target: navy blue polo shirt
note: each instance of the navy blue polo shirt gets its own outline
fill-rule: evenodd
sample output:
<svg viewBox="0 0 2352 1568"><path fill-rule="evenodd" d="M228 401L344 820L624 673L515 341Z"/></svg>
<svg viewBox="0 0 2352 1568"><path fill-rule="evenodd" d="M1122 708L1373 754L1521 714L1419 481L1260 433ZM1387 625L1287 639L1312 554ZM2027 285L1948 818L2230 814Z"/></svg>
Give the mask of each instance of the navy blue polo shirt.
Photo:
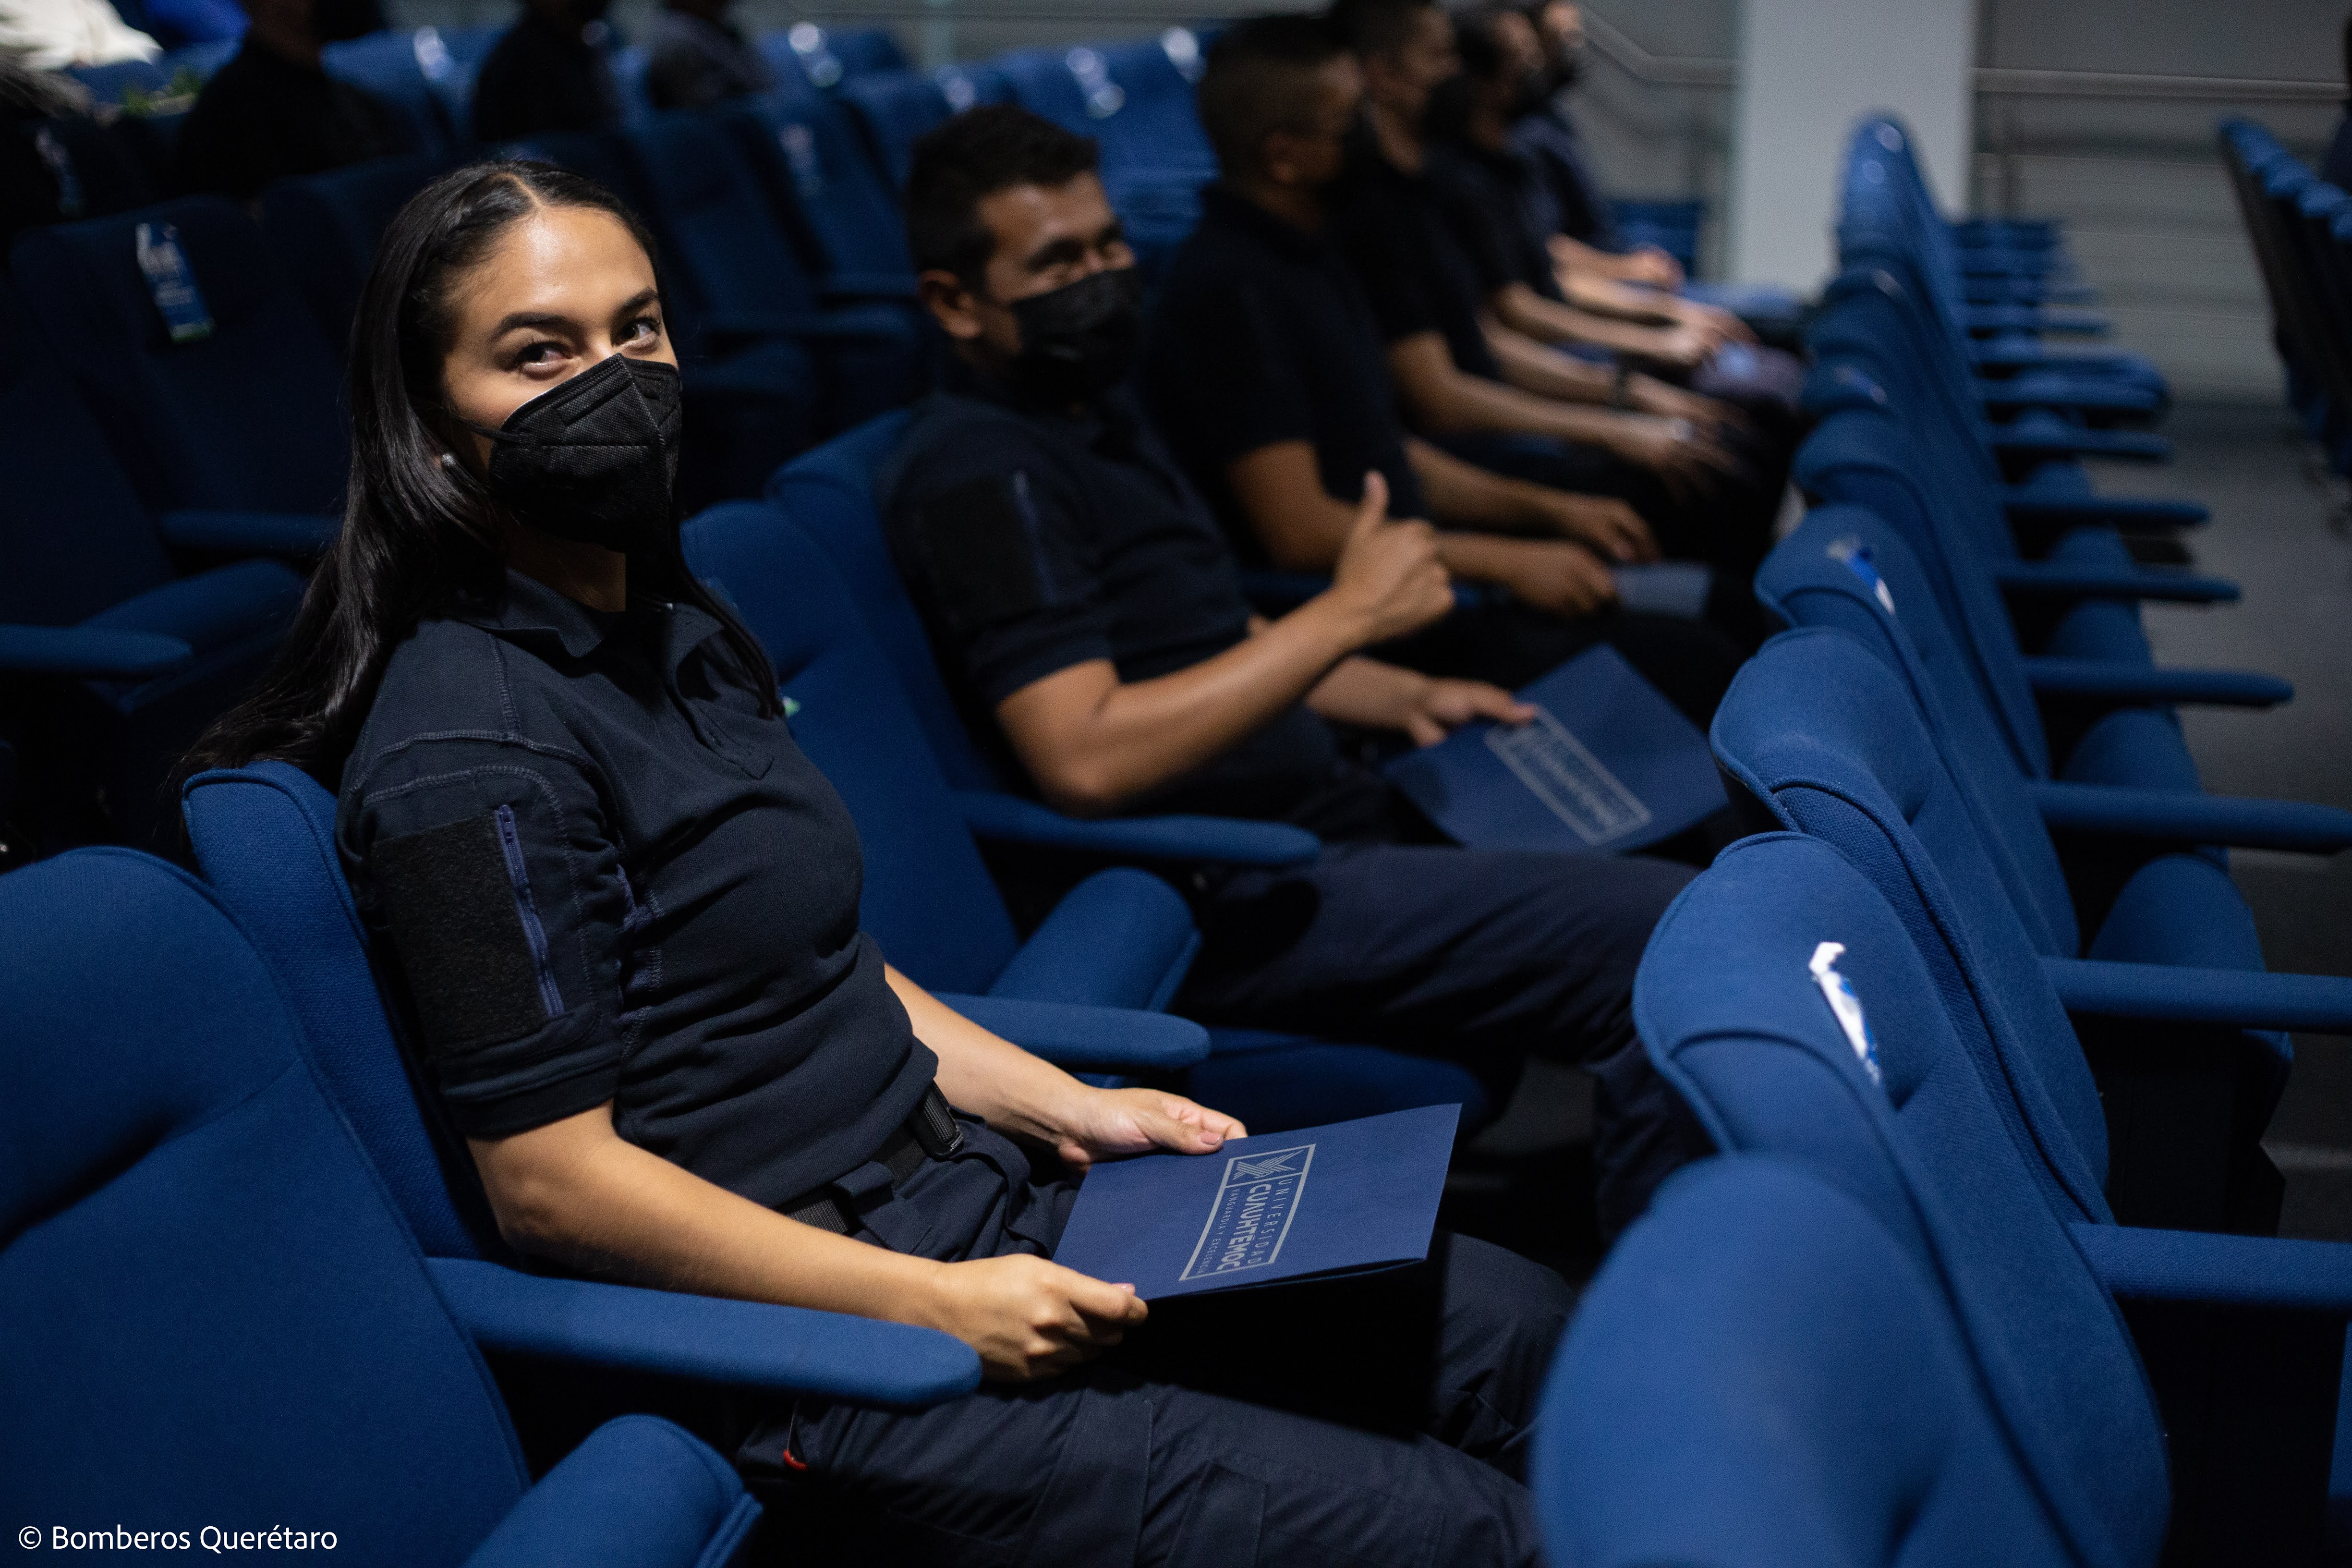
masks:
<svg viewBox="0 0 2352 1568"><path fill-rule="evenodd" d="M1515 149L1487 149L1459 142L1441 142L1431 147L1426 178L1489 294L1511 283L1522 283L1549 299L1562 300L1546 242L1551 228L1535 229L1529 216L1530 203L1543 181L1530 155Z"/></svg>
<svg viewBox="0 0 2352 1568"><path fill-rule="evenodd" d="M1472 247L1474 241L1460 229L1428 171L1409 174L1388 161L1367 129L1357 133L1350 144L1348 170L1334 192L1334 232L1368 296L1387 343L1431 331L1442 334L1459 371L1495 379L1500 374L1478 320L1490 284Z"/></svg>
<svg viewBox="0 0 2352 1568"><path fill-rule="evenodd" d="M635 597L625 614L600 614L511 571L497 601L424 621L394 652L342 778L337 844L362 913L394 963L421 1061L462 1132L480 1138L513 1134L610 1102L620 1136L751 1201L775 1207L864 1165L925 1094L937 1067L885 980L882 953L857 925L863 864L850 816L831 787L745 683L713 618L693 607Z"/></svg>
<svg viewBox="0 0 2352 1568"><path fill-rule="evenodd" d="M1557 99L1519 120L1513 128L1512 143L1531 159L1549 196L1548 212L1553 220L1542 231L1559 233L1598 249L1618 253L1629 248L1616 225L1613 209L1592 174L1580 135L1568 110Z"/></svg>
<svg viewBox="0 0 2352 1568"><path fill-rule="evenodd" d="M1328 235L1303 230L1218 184L1204 190L1201 222L1169 263L1146 343L1140 384L1153 422L1217 515L1238 555L1255 564L1265 564L1265 552L1226 478L1230 464L1264 447L1296 439L1311 444L1325 492L1351 504L1360 498L1364 473L1377 469L1388 482L1393 517L1426 516L1425 500L1408 458L1381 328L1347 260Z"/></svg>
<svg viewBox="0 0 2352 1568"><path fill-rule="evenodd" d="M1009 778L1027 779L995 721L996 705L1034 682L1081 663L1108 659L1125 683L1185 669L1243 641L1252 615L1218 524L1143 420L1132 393L1121 387L1090 408L1049 408L953 361L941 387L918 404L907 431L877 479L877 494L891 551L971 730ZM1344 759L1328 724L1303 705L1294 705L1218 758L1129 805L1135 812L1181 811L1297 822L1332 838L1376 832L1391 808L1384 783Z"/></svg>

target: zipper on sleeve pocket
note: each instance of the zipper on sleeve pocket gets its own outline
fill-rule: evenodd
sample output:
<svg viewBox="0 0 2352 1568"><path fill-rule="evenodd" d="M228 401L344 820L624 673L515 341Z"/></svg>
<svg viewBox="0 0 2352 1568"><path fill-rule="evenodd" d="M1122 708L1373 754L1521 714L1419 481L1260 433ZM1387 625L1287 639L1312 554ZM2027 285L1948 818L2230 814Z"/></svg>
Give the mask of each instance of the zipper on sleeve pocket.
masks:
<svg viewBox="0 0 2352 1568"><path fill-rule="evenodd" d="M495 812L499 841L522 930L530 952L541 999L550 1018L560 1016L566 1011L554 978L548 942L530 889L519 830L511 805L499 805Z"/></svg>

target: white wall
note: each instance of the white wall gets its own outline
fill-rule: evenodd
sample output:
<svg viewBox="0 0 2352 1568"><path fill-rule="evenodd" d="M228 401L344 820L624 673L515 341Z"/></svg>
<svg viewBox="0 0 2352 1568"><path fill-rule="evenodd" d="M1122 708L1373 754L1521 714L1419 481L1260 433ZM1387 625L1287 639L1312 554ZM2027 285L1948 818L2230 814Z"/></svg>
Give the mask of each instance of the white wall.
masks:
<svg viewBox="0 0 2352 1568"><path fill-rule="evenodd" d="M1835 169L1853 120L1871 110L1894 110L1912 127L1916 150L1939 192L1961 190L1969 162L1972 68L1976 44L1974 0L1748 0L1742 10L1729 218L1730 277L1811 289L1831 270Z"/></svg>

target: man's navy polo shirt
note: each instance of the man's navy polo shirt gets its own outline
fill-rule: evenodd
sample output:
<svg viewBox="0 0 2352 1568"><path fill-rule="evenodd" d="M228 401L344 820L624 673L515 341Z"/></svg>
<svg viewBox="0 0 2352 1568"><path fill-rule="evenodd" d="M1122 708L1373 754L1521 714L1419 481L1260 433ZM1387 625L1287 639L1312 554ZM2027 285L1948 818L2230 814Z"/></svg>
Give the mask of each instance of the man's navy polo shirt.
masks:
<svg viewBox="0 0 2352 1568"><path fill-rule="evenodd" d="M1630 249L1617 226L1613 210L1592 174L1580 133L1568 109L1557 99L1517 121L1511 134L1514 145L1531 158L1550 195L1549 210L1556 220L1545 232L1559 232L1601 251L1619 252Z"/></svg>
<svg viewBox="0 0 2352 1568"><path fill-rule="evenodd" d="M1147 342L1140 383L1154 423L1214 509L1238 554L1255 564L1266 561L1265 550L1231 490L1227 468L1250 453L1287 440L1310 443L1325 492L1351 504L1360 498L1364 473L1377 469L1388 482L1393 517L1426 516L1425 501L1407 456L1380 327L1350 268L1328 237L1304 230L1219 185L1203 192L1202 220L1169 264Z"/></svg>
<svg viewBox="0 0 2352 1568"><path fill-rule="evenodd" d="M940 390L924 398L877 481L877 497L893 555L971 731L1009 778L1030 782L998 728L996 706L1032 683L1084 662L1108 660L1122 682L1138 682L1187 668L1243 641L1251 617L1227 543L1207 508L1186 483L1124 387L1087 408L1051 409L953 361ZM1328 725L1304 705L1295 705L1216 759L1130 805L1138 812L1182 811L1297 822L1331 837L1374 832L1391 808L1385 784L1343 759Z"/></svg>
<svg viewBox="0 0 2352 1568"><path fill-rule="evenodd" d="M1493 379L1500 374L1479 321L1488 287L1482 268L1427 173L1408 174L1391 163L1367 131L1351 142L1348 172L1334 194L1334 233L1365 289L1386 342L1391 344L1430 331L1442 334L1460 372Z"/></svg>
<svg viewBox="0 0 2352 1568"><path fill-rule="evenodd" d="M624 615L600 614L510 571L498 602L425 620L394 650L342 777L337 845L363 915L395 963L421 1060L463 1134L487 1139L523 1131L610 1102L620 1136L753 1202L775 1207L864 1165L919 1102L937 1066L885 981L882 954L857 924L863 864L851 818L833 790L742 680L715 620L694 607L638 598Z"/></svg>

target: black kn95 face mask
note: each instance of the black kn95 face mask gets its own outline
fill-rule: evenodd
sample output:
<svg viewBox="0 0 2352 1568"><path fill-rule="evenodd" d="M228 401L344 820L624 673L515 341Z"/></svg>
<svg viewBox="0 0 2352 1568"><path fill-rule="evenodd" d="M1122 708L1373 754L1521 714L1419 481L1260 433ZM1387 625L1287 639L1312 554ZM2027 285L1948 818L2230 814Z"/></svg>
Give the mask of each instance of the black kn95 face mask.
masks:
<svg viewBox="0 0 2352 1568"><path fill-rule="evenodd" d="M675 525L674 491L683 423L680 374L669 363L617 354L520 405L496 432L474 426L494 443L483 482L495 499L518 521L558 538L626 552L651 548Z"/></svg>

